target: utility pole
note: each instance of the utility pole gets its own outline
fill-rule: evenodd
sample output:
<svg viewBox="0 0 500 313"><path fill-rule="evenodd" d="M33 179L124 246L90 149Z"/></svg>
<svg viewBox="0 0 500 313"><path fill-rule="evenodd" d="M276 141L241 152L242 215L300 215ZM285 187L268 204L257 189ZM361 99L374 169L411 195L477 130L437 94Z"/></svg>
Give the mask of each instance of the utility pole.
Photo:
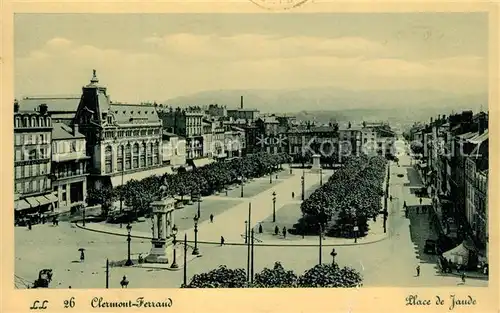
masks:
<svg viewBox="0 0 500 313"><path fill-rule="evenodd" d="M185 232L184 241L184 255L183 262L184 260L183 273L183 280L185 288L187 285L187 235Z"/></svg>
<svg viewBox="0 0 500 313"><path fill-rule="evenodd" d="M250 268L251 258L250 260L251 254L251 246L250 244L251 240L250 236L251 222L251 203L249 203L248 214L248 226L247 233L244 235L248 238L247 243L247 281L250 281Z"/></svg>
<svg viewBox="0 0 500 313"><path fill-rule="evenodd" d="M322 263L322 226L320 223L319 228L319 265L323 264Z"/></svg>
<svg viewBox="0 0 500 313"><path fill-rule="evenodd" d="M110 288L109 287L109 259L106 259L106 289Z"/></svg>
<svg viewBox="0 0 500 313"><path fill-rule="evenodd" d="M253 283L254 273L254 229L252 229L251 232L251 267L250 282Z"/></svg>

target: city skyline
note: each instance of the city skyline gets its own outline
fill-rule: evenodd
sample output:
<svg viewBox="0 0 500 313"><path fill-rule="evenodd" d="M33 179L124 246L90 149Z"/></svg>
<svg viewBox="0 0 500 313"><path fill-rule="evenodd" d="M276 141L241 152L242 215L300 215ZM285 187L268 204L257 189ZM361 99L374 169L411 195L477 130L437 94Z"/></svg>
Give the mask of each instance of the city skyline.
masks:
<svg viewBox="0 0 500 313"><path fill-rule="evenodd" d="M372 90L436 90L455 96L487 93L488 53L488 19L486 13L465 13L351 14L293 14L287 15L247 14L232 15L216 14L121 15L93 14L19 14L15 16L15 96L66 94L80 95L82 85L87 83L92 69L97 69L100 81L108 87L112 100L135 103L143 101L161 101L206 90L231 89L286 89L332 87L355 91Z"/></svg>

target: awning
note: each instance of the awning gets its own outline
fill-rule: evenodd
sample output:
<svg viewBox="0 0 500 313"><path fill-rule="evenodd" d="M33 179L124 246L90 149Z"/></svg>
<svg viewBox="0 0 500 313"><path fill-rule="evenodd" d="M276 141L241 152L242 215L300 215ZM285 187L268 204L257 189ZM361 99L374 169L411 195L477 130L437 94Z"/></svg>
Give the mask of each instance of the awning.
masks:
<svg viewBox="0 0 500 313"><path fill-rule="evenodd" d="M169 166L162 167L133 173L123 175L123 184L125 184L129 181L133 179L136 180L141 180L148 177L153 176L161 176L165 174L173 174L172 168L169 164ZM111 182L113 187L116 187L122 185L122 175L116 175L118 176L111 177Z"/></svg>
<svg viewBox="0 0 500 313"><path fill-rule="evenodd" d="M40 205L38 201L37 201L35 197L32 197L24 199L30 204L31 208L34 208L39 206Z"/></svg>
<svg viewBox="0 0 500 313"><path fill-rule="evenodd" d="M458 264L465 265L468 263L469 255L469 250L465 247L464 243L461 243L461 244L454 248L444 253L443 252L443 257L450 261L450 260L454 263Z"/></svg>
<svg viewBox="0 0 500 313"><path fill-rule="evenodd" d="M38 196L34 198L41 204L39 205L45 205L51 203L46 197L42 196Z"/></svg>
<svg viewBox="0 0 500 313"><path fill-rule="evenodd" d="M51 193L44 196L52 203L57 202L58 200L57 196L55 196L55 195Z"/></svg>
<svg viewBox="0 0 500 313"><path fill-rule="evenodd" d="M196 168L199 168L205 166L214 162L214 160L212 159L207 158L204 158L200 159L193 159L193 162Z"/></svg>
<svg viewBox="0 0 500 313"><path fill-rule="evenodd" d="M31 208L30 204L24 200L17 200L19 201L15 201L15 210L18 211L29 209Z"/></svg>

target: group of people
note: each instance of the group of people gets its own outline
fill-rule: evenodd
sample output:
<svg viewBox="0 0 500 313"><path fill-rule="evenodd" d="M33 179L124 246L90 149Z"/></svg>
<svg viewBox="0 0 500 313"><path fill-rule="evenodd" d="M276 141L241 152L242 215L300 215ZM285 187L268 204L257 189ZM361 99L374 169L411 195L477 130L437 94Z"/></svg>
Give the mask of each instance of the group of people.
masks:
<svg viewBox="0 0 500 313"><path fill-rule="evenodd" d="M287 230L285 226L284 226L282 230L282 234L284 238L285 240L286 238ZM274 231L275 235L278 235L279 233L279 228L276 224Z"/></svg>

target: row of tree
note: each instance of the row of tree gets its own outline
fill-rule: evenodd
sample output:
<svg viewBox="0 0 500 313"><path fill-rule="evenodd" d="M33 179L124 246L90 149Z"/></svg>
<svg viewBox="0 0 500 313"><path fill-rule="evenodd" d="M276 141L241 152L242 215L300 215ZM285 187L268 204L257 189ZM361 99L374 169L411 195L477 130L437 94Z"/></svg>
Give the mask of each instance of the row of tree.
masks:
<svg viewBox="0 0 500 313"><path fill-rule="evenodd" d="M382 209L381 197L385 194L382 187L387 161L384 157L363 155L354 157L349 157L342 168L334 172L332 176L306 200L300 205L303 216L295 226L295 232L305 234L317 234L321 231L330 236L343 237L363 236L367 230L367 220L371 218L375 219Z"/></svg>
<svg viewBox="0 0 500 313"><path fill-rule="evenodd" d="M181 167L176 174L166 174L162 176L151 176L141 180L130 180L125 184L116 188L104 187L97 189L89 189L87 198L89 205L101 204L105 213L110 208L113 202L122 199L126 207L133 208L137 216L142 216L149 211L151 202L166 196L177 197L184 201L187 196L192 197L205 196L222 191L230 185L241 182L242 180L255 178L270 174L279 168L283 164L291 161L290 156L284 153L272 154L263 152L222 162L218 162L188 171Z"/></svg>
<svg viewBox="0 0 500 313"><path fill-rule="evenodd" d="M292 271L284 268L280 262L275 262L273 269L267 268L263 269L260 273L256 273L253 282L248 282L246 273L244 269L229 269L223 265L209 272L195 275L193 277L187 286L180 286L186 288L284 288L339 287L349 288L361 286L363 280L361 274L357 271L351 268L347 267L340 268L337 264L319 264L308 270L299 276Z"/></svg>

